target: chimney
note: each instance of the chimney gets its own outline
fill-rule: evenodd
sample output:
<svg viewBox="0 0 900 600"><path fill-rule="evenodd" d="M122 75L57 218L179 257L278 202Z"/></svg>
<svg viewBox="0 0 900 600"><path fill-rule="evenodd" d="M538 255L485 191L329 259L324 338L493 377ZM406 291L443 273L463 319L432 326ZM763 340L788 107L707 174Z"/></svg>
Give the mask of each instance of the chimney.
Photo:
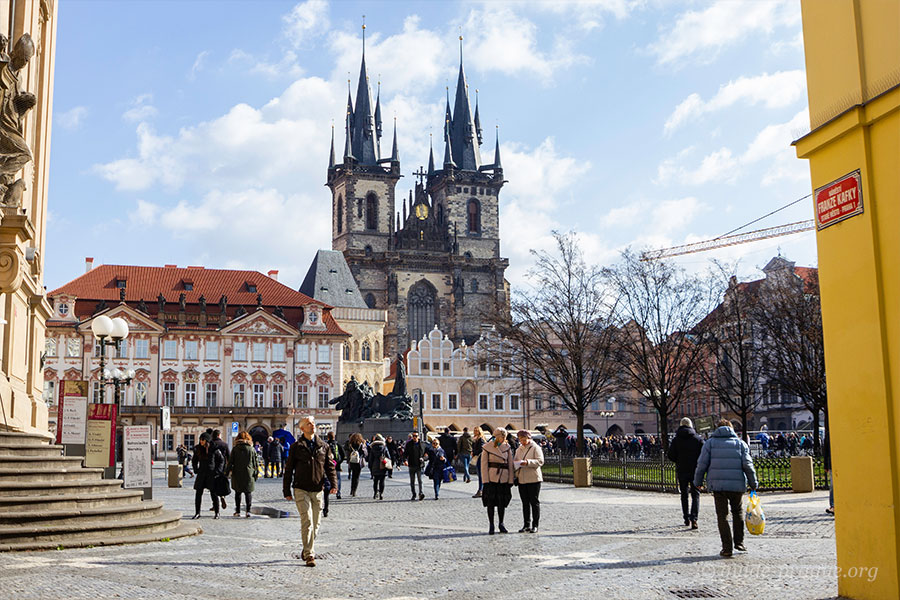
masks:
<svg viewBox="0 0 900 600"><path fill-rule="evenodd" d="M91 271L93 267L93 257L86 257L85 260L85 273L87 273Z"/></svg>
<svg viewBox="0 0 900 600"><path fill-rule="evenodd" d="M279 271L277 270L272 270L268 271L268 277L276 281L278 281L278 275Z"/></svg>

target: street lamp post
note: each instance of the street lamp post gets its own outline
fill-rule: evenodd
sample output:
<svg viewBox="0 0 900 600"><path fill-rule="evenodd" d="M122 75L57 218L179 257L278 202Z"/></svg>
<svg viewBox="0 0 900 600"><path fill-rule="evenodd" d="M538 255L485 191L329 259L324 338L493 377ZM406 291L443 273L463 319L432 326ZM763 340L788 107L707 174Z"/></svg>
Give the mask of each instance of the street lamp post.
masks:
<svg viewBox="0 0 900 600"><path fill-rule="evenodd" d="M105 315L100 315L94 319L91 325L92 332L100 347L100 403L106 403L105 387L111 383L114 387L114 401L116 408L116 416L114 425L114 432L118 433L119 417L121 410L121 389L131 383L135 374L134 370L123 371L118 368L111 370L106 367L106 346L117 346L130 334L127 322L120 317L111 319ZM115 478L115 463L103 474L107 478ZM116 455L118 459L118 442L116 448Z"/></svg>
<svg viewBox="0 0 900 600"><path fill-rule="evenodd" d="M609 431L609 427L608 422L610 417L614 417L616 412L610 411L602 411L598 414L602 417L605 417L606 421L606 430L604 434L604 438L608 435Z"/></svg>

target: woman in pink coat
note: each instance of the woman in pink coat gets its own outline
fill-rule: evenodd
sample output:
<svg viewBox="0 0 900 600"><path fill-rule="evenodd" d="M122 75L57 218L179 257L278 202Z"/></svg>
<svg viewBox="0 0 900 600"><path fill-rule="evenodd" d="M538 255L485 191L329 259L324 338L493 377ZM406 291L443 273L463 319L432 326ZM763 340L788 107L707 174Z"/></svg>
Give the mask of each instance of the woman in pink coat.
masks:
<svg viewBox="0 0 900 600"><path fill-rule="evenodd" d="M508 533L504 523L504 513L511 500L511 489L514 479L513 453L509 445L506 441L507 431L502 428L497 428L494 432L494 439L484 445L480 459L480 466L483 481L482 500L483 504L487 509L489 520L489 534L493 535L495 531L494 521L495 507L498 514L499 520L499 533Z"/></svg>

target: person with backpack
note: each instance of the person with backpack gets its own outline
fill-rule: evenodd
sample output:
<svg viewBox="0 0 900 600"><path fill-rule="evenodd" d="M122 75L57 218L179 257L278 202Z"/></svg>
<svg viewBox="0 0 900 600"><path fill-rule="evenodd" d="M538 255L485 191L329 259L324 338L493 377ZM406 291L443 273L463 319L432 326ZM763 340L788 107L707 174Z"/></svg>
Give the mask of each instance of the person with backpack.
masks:
<svg viewBox="0 0 900 600"><path fill-rule="evenodd" d="M390 453L388 449L383 436L376 434L369 449L368 464L373 480L373 484L374 494L373 499L382 500L385 486L385 479L390 470L393 468L393 464Z"/></svg>
<svg viewBox="0 0 900 600"><path fill-rule="evenodd" d="M671 443L667 456L671 461L676 463L676 470L681 499L682 509L685 527L689 525L692 529L698 529L697 520L698 520L700 495L693 483L694 475L704 442L694 430L691 418L683 417ZM689 511L688 500L689 494L691 502Z"/></svg>
<svg viewBox="0 0 900 600"><path fill-rule="evenodd" d="M337 488L336 499L341 499L341 465L345 459L344 449L336 441L334 431L329 431L326 436L326 442L331 449L335 462L335 466L337 477Z"/></svg>
<svg viewBox="0 0 900 600"><path fill-rule="evenodd" d="M366 445L364 439L360 433L356 432L351 435L348 442L348 469L351 486L351 497L355 497L363 464L366 460Z"/></svg>

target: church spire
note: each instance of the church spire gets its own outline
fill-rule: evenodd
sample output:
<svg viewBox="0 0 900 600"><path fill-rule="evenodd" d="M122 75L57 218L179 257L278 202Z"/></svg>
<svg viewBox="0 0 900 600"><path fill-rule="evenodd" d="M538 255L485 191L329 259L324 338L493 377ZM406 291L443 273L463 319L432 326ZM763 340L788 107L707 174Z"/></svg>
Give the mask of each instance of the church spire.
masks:
<svg viewBox="0 0 900 600"><path fill-rule="evenodd" d="M362 165L373 166L377 164L378 154L376 145L377 141L370 88L365 59L365 23L363 23L363 46L355 109L352 114L352 120L350 129L352 140L352 151L358 163Z"/></svg>
<svg viewBox="0 0 900 600"><path fill-rule="evenodd" d="M344 153L344 165L347 166L354 158L352 150L352 113L348 112L346 116L346 123L345 127L346 133Z"/></svg>
<svg viewBox="0 0 900 600"><path fill-rule="evenodd" d="M334 124L332 121L331 132L331 138L330 153L328 169L330 170L335 168L335 160L334 137Z"/></svg>
<svg viewBox="0 0 900 600"><path fill-rule="evenodd" d="M399 163L399 158L397 136L397 121L395 116L394 118L394 122L393 139L391 161L393 163Z"/></svg>
<svg viewBox="0 0 900 600"><path fill-rule="evenodd" d="M479 146L483 144L483 137L482 128L480 120L479 110L478 95L478 89L476 89L476 105L474 119L474 125L478 141Z"/></svg>
<svg viewBox="0 0 900 600"><path fill-rule="evenodd" d="M377 84L377 92L375 112L375 126L376 134L379 141L382 136L382 120L380 102L380 75L379 80Z"/></svg>
<svg viewBox="0 0 900 600"><path fill-rule="evenodd" d="M444 169L458 166L454 163L451 140L449 128L449 121L447 128L447 133L445 136L444 163Z"/></svg>
<svg viewBox="0 0 900 600"><path fill-rule="evenodd" d="M460 65L452 120L449 128L452 141L452 152L458 167L463 170L477 171L481 165L480 151L477 142L476 127L470 105L467 85L462 58L462 35L460 35Z"/></svg>
<svg viewBox="0 0 900 600"><path fill-rule="evenodd" d="M501 160L500 156L499 135L499 126L497 126L496 129L495 154L494 157L494 164L493 166L495 170L502 170Z"/></svg>
<svg viewBox="0 0 900 600"><path fill-rule="evenodd" d="M430 147L428 167L427 175L430 180L433 175L435 170L434 165L433 142L433 135L429 134L430 141L429 142Z"/></svg>

